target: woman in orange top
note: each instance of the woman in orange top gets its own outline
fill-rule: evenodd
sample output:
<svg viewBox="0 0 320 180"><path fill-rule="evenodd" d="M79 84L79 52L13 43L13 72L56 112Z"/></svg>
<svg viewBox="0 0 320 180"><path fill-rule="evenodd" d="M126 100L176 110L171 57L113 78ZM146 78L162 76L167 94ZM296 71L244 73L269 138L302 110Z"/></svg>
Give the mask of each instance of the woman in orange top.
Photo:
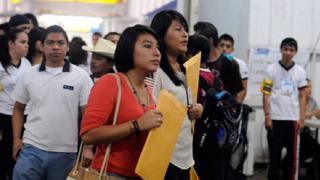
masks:
<svg viewBox="0 0 320 180"><path fill-rule="evenodd" d="M121 86L122 94L117 122L117 125L112 126L114 109L118 91L115 77L112 75L105 75L96 82L91 92L83 119L80 135L85 144L97 144L97 149L93 161L92 167L96 169L100 169L103 161L107 143L112 143L111 151L107 169L108 175L120 177L123 179L139 179L134 170L146 139L148 131L161 125L162 121L162 114L156 109L149 89L144 82L145 77L149 74L156 71L159 66L161 58L159 43L159 39L152 29L142 25L135 25L137 26L127 28L123 33L118 43L115 53L115 65L119 73L117 74L121 81Z"/></svg>

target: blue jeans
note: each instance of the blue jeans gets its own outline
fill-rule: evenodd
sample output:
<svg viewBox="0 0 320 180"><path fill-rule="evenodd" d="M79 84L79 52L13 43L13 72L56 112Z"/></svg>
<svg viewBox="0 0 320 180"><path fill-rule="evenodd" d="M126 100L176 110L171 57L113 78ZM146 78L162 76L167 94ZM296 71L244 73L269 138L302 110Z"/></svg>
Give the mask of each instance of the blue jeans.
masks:
<svg viewBox="0 0 320 180"><path fill-rule="evenodd" d="M69 172L72 168L76 158L76 153L71 153L51 152L45 151L28 144L25 144L18 157L13 173L13 180L65 180Z"/></svg>

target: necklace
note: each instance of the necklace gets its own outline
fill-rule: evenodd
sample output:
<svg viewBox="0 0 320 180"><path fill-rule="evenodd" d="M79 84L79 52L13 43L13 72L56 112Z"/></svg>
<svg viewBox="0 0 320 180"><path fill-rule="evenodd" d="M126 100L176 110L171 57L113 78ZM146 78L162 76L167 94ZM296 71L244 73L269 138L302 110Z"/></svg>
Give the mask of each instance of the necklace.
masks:
<svg viewBox="0 0 320 180"><path fill-rule="evenodd" d="M130 85L132 88L134 94L138 100L139 104L143 106L143 107L147 107L145 106L149 105L149 96L146 85L144 85L144 88L147 96L146 100L147 98L147 104L144 104L141 97L140 96L131 80L126 72L125 75L126 76L128 80Z"/></svg>

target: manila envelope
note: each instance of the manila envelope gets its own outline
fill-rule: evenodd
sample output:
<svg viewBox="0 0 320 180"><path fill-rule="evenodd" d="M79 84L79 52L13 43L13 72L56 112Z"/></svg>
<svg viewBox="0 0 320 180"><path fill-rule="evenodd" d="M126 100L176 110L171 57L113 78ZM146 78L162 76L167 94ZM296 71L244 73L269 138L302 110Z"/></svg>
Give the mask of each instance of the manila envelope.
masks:
<svg viewBox="0 0 320 180"><path fill-rule="evenodd" d="M176 142L185 118L187 114L187 108L178 101L175 96L174 96L165 90L161 90L160 94L158 99L157 108L163 115L163 121L162 125L158 128L154 129L150 131L137 164L135 171L140 177L146 180L163 180L166 172L169 165L170 160L175 147Z"/></svg>
<svg viewBox="0 0 320 180"><path fill-rule="evenodd" d="M200 52L194 56L184 63L184 65L186 69L186 73L187 87L191 89L192 98L192 102L195 103L197 102L197 98L199 81L200 66L201 60L201 52Z"/></svg>

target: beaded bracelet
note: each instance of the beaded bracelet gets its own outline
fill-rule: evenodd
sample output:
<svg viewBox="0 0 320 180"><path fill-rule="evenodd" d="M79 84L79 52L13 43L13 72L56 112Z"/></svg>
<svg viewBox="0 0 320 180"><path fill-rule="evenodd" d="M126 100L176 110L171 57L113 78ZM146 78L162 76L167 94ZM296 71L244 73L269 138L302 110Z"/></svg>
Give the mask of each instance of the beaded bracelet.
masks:
<svg viewBox="0 0 320 180"><path fill-rule="evenodd" d="M136 136L137 135L140 133L140 129L138 124L136 120L132 120L131 122L132 122Z"/></svg>

